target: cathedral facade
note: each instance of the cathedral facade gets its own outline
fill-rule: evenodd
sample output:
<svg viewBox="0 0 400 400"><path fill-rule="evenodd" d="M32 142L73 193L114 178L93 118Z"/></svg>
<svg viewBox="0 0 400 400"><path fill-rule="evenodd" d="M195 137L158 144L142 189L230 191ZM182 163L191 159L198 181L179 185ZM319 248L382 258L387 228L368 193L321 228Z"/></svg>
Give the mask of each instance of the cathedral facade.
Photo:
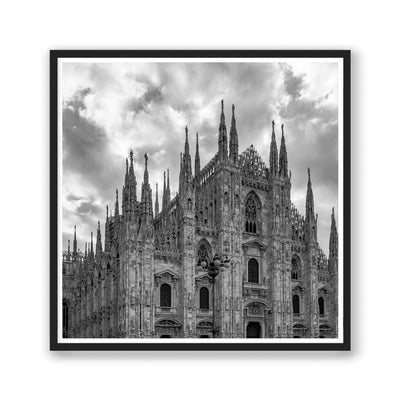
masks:
<svg viewBox="0 0 400 400"><path fill-rule="evenodd" d="M281 128L279 153L273 121L268 167L252 145L239 155L234 105L228 136L223 101L219 125L218 149L214 157L201 169L197 137L193 174L187 127L184 151L181 155L178 194L171 199L169 173L164 174L163 195L159 203L157 186L154 210L146 154L143 182L139 199L137 195L137 182L133 165L133 151L126 161L125 182L119 199L117 190L114 212L106 211L104 247L99 220L95 247L93 235L83 254L78 249L75 229L72 247L63 252L63 337L72 338L332 338L338 337L338 238L334 213L332 208L329 256L325 255L318 243L317 226L310 170L308 174L305 216L301 215L291 201L291 182L283 126ZM209 271L219 266L215 278Z"/></svg>

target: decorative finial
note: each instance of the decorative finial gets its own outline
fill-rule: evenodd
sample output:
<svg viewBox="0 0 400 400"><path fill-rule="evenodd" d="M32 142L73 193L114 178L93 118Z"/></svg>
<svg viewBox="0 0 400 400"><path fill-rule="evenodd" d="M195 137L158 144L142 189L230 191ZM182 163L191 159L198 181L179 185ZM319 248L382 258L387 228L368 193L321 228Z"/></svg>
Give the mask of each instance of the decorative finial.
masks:
<svg viewBox="0 0 400 400"><path fill-rule="evenodd" d="M234 116L235 109L235 105L233 103L232 105L232 115Z"/></svg>
<svg viewBox="0 0 400 400"><path fill-rule="evenodd" d="M223 114L224 111L224 101L222 98L221 103L221 108Z"/></svg>
<svg viewBox="0 0 400 400"><path fill-rule="evenodd" d="M284 135L284 124L281 124L281 127L282 135Z"/></svg>
<svg viewBox="0 0 400 400"><path fill-rule="evenodd" d="M310 168L308 168L308 177L310 180Z"/></svg>
<svg viewBox="0 0 400 400"><path fill-rule="evenodd" d="M118 202L118 190L116 187L116 199Z"/></svg>
<svg viewBox="0 0 400 400"><path fill-rule="evenodd" d="M332 207L332 215L334 215L334 207Z"/></svg>
<svg viewBox="0 0 400 400"><path fill-rule="evenodd" d="M100 221L98 219L98 228L100 231Z"/></svg>
<svg viewBox="0 0 400 400"><path fill-rule="evenodd" d="M272 122L272 130L274 134L274 129L275 123L273 119Z"/></svg>
<svg viewBox="0 0 400 400"><path fill-rule="evenodd" d="M144 156L145 160L145 166L147 169L148 155L146 152Z"/></svg>

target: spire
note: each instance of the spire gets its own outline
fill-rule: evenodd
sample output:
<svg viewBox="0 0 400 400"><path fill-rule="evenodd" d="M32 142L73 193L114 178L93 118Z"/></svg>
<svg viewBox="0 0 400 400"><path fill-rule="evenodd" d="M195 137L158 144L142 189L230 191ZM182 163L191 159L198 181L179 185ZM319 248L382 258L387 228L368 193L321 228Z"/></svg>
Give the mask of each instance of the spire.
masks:
<svg viewBox="0 0 400 400"><path fill-rule="evenodd" d="M93 232L91 232L91 236L90 249L90 255L92 258L94 254L93 245Z"/></svg>
<svg viewBox="0 0 400 400"><path fill-rule="evenodd" d="M133 164L133 150L130 150L130 162L129 173L132 174L134 173Z"/></svg>
<svg viewBox="0 0 400 400"><path fill-rule="evenodd" d="M288 164L286 147L284 133L284 126L282 123L281 128L281 142L279 156L279 175L286 178L288 175Z"/></svg>
<svg viewBox="0 0 400 400"><path fill-rule="evenodd" d="M270 171L269 171L271 176L275 176L277 174L278 170L278 154L274 128L275 127L275 123L276 122L272 121L272 135L270 147Z"/></svg>
<svg viewBox="0 0 400 400"><path fill-rule="evenodd" d="M98 221L97 235L96 242L96 256L99 257L102 251L101 234L100 221Z"/></svg>
<svg viewBox="0 0 400 400"><path fill-rule="evenodd" d="M189 154L189 150L188 135L188 129L186 125L185 130L185 143L184 150L185 154Z"/></svg>
<svg viewBox="0 0 400 400"><path fill-rule="evenodd" d="M166 197L166 205L168 205L169 204L171 200L170 183L169 173L169 169L167 169L167 180Z"/></svg>
<svg viewBox="0 0 400 400"><path fill-rule="evenodd" d="M224 107L224 102L225 101L221 100L221 111L219 129L218 149L219 157L222 160L227 158L228 154L227 145L228 145L227 141L227 131L225 122Z"/></svg>
<svg viewBox="0 0 400 400"><path fill-rule="evenodd" d="M115 216L116 218L119 214L119 208L118 193L118 189L116 189L116 194L115 209Z"/></svg>
<svg viewBox="0 0 400 400"><path fill-rule="evenodd" d="M308 181L307 186L306 205L306 219L308 215L314 217L314 200L312 187L310 173L310 168L308 168Z"/></svg>
<svg viewBox="0 0 400 400"><path fill-rule="evenodd" d="M107 203L106 208L106 221L108 221L109 213L109 208Z"/></svg>
<svg viewBox="0 0 400 400"><path fill-rule="evenodd" d="M146 152L144 156L145 160L145 166L144 177L144 181L147 185L149 181L148 170L148 156Z"/></svg>
<svg viewBox="0 0 400 400"><path fill-rule="evenodd" d="M67 259L69 262L71 258L70 245L70 240L68 240L68 248L67 255Z"/></svg>
<svg viewBox="0 0 400 400"><path fill-rule="evenodd" d="M147 167L148 161L148 156L145 152L145 164L144 177L142 187L141 201L140 220L141 222L145 221L149 217L153 217L152 198L152 192L149 183L149 176Z"/></svg>
<svg viewBox="0 0 400 400"><path fill-rule="evenodd" d="M188 130L186 126L185 131L185 136L186 134L184 152L182 158L180 174L180 186L179 191L181 192L183 189L188 188L192 181L192 173L191 158L189 150L188 137Z"/></svg>
<svg viewBox="0 0 400 400"><path fill-rule="evenodd" d="M166 201L167 197L166 180L166 172L164 171L163 191L162 205L162 209L165 210L166 208L167 203Z"/></svg>
<svg viewBox="0 0 400 400"><path fill-rule="evenodd" d="M88 255L87 246L87 242L85 242L85 257L86 259Z"/></svg>
<svg viewBox="0 0 400 400"><path fill-rule="evenodd" d="M237 133L235 116L234 111L235 113L235 107L233 103L232 108L232 116L230 134L229 151L229 155L230 159L234 162L237 162L238 158L238 137Z"/></svg>
<svg viewBox="0 0 400 400"><path fill-rule="evenodd" d="M158 183L156 183L156 191L155 208L155 215L156 217L159 213L159 209L158 192Z"/></svg>
<svg viewBox="0 0 400 400"><path fill-rule="evenodd" d="M129 175L128 174L128 158L126 158L126 165L125 180L125 184L127 184Z"/></svg>
<svg viewBox="0 0 400 400"><path fill-rule="evenodd" d="M74 232L73 247L73 255L76 256L77 254L77 246L76 231L76 224L74 227Z"/></svg>
<svg viewBox="0 0 400 400"><path fill-rule="evenodd" d="M196 133L196 145L195 162L195 175L196 177L199 175L200 171L200 163L199 148L198 137L198 133Z"/></svg>
<svg viewBox="0 0 400 400"><path fill-rule="evenodd" d="M334 211L334 208L332 208L331 221L330 237L329 244L329 263L331 266L336 259L337 261L338 253L338 237L336 223Z"/></svg>

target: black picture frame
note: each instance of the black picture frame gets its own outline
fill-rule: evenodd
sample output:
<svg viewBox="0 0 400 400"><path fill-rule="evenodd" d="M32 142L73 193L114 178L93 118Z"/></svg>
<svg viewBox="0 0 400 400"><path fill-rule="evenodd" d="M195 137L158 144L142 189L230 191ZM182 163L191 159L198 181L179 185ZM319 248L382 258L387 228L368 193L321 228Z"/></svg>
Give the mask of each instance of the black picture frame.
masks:
<svg viewBox="0 0 400 400"><path fill-rule="evenodd" d="M351 311L350 268L350 214L351 210L350 189L350 148L351 144L350 135L351 122L350 115L350 59L351 54L349 50L51 50L50 55L50 350L68 350L109 351L114 350L161 351L264 351L268 350L279 351L305 350L310 351L329 351L350 350L351 334L350 315ZM213 342L193 343L165 343L60 343L57 338L58 320L58 255L61 250L58 246L58 192L58 134L58 58L82 58L141 58L145 57L160 58L260 58L275 58L279 57L290 58L342 58L343 64L343 209L343 343L295 343L219 343Z"/></svg>

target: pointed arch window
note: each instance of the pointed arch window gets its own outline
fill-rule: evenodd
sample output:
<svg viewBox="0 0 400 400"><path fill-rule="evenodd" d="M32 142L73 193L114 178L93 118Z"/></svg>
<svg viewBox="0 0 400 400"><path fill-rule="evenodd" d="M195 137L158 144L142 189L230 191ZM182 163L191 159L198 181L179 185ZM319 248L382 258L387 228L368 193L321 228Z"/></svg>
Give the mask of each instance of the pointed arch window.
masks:
<svg viewBox="0 0 400 400"><path fill-rule="evenodd" d="M209 292L208 288L204 287L203 286L200 290L200 309L207 310L209 309Z"/></svg>
<svg viewBox="0 0 400 400"><path fill-rule="evenodd" d="M160 306L163 307L171 307L171 286L168 284L165 283L161 285L160 290Z"/></svg>
<svg viewBox="0 0 400 400"><path fill-rule="evenodd" d="M296 314L300 314L300 299L298 295L296 294L294 294L292 299L293 307L293 313Z"/></svg>
<svg viewBox="0 0 400 400"><path fill-rule="evenodd" d="M324 305L324 299L323 297L319 297L318 300L319 313L320 315L324 315L325 314Z"/></svg>
<svg viewBox="0 0 400 400"><path fill-rule="evenodd" d="M259 264L257 260L253 258L251 258L248 262L248 282L253 283L259 283Z"/></svg>
<svg viewBox="0 0 400 400"><path fill-rule="evenodd" d="M292 258L292 262L291 277L292 280L297 280L301 279L301 267L300 261L296 256Z"/></svg>
<svg viewBox="0 0 400 400"><path fill-rule="evenodd" d="M245 231L249 233L257 233L257 221L259 220L260 208L260 203L255 195L252 193L246 198L245 209Z"/></svg>

